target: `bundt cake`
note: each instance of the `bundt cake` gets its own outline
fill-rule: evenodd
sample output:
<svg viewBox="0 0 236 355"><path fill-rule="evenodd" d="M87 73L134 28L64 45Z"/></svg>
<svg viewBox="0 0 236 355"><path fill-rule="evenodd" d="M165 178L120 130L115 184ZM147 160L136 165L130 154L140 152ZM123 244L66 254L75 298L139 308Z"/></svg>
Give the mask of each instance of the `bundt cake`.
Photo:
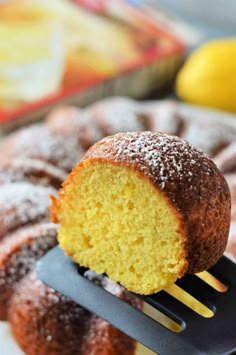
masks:
<svg viewBox="0 0 236 355"><path fill-rule="evenodd" d="M157 292L173 283L187 272L194 273L205 270L213 265L222 255L226 246L230 223L230 191L224 178L213 162L204 153L177 137L148 131L119 134L105 138L89 149L85 156L68 177L57 198L52 198L51 210L54 222L60 223L58 235L59 243L68 255L81 265L100 273L105 273L114 280L119 282L129 290L137 293L146 294Z"/></svg>
<svg viewBox="0 0 236 355"><path fill-rule="evenodd" d="M92 105L85 110L66 107L52 112L43 124L35 124L17 131L8 136L0 147L0 296L0 312L2 318L8 317L16 338L26 354L36 353L41 355L56 354L66 354L67 349L73 349L73 341L77 346L75 354L104 354L108 355L133 354L135 345L133 341L102 320L90 314L56 292L43 285L33 273L29 275L36 259L55 243L55 228L49 223L48 194L54 194L66 174L80 159L88 147L108 134L112 135L121 131L141 131L146 130L161 131L183 137L210 155L224 173L231 191L232 205L230 235L226 250L227 256L236 261L236 221L235 206L236 166L234 162L234 142L236 138L236 125L222 120L206 119L200 116L193 119L174 101L138 103L126 98L111 98ZM217 195L211 196L216 179L206 175L206 185L212 180L209 190L197 189L199 182L194 176L193 190L197 195L196 200L191 207L189 199L185 209L178 210L177 202L170 199L171 203L167 207L171 209L170 217L181 224L178 219L179 215L186 216L184 222L192 220L194 227L199 224L199 209L204 207L203 202L207 197L211 203L206 212L206 216L216 210L213 201L217 201ZM166 189L175 193L173 181L162 181L163 187L158 193L167 201ZM227 211L222 209L223 216L212 216L216 224L213 229L223 233L226 223L222 229L218 225ZM126 217L124 220L116 222L114 228L120 231L119 236L124 236ZM206 263L213 261L212 254L213 248L215 259L220 250L213 247L206 259ZM115 286L116 292L129 301L129 294ZM122 198L120 204L120 213L125 208L132 212L133 208L132 203L125 207ZM144 171L132 176L142 182ZM156 191L150 201L155 199L157 187L156 183L147 185ZM103 211L98 203L96 219ZM142 241L142 235L138 235L136 248ZM227 207L227 202L224 198L218 204ZM128 187L126 193L132 197L133 191ZM175 234L183 235L186 231L176 230ZM85 243L88 247L91 240L84 238ZM188 253L194 245L189 244L187 249ZM119 182L119 175L117 175L115 187ZM215 166L211 165L210 170L215 172ZM183 182L191 176L183 176ZM142 200L137 206L140 211ZM107 236L108 225L104 230ZM222 249L225 241L222 236ZM196 251L200 248L197 242ZM208 224L207 231L212 228ZM194 260L198 258L197 251ZM143 252L142 257L148 257ZM77 314L81 315L79 322ZM201 258L198 262L203 265ZM176 216L172 213L177 210Z"/></svg>
<svg viewBox="0 0 236 355"><path fill-rule="evenodd" d="M5 320L7 317L7 311L8 303L15 288L17 283L33 268L36 261L56 244L56 225L49 223L40 223L30 226L19 229L13 233L6 236L0 241L0 320Z"/></svg>
<svg viewBox="0 0 236 355"><path fill-rule="evenodd" d="M24 352L28 355L90 355L94 354L125 355L135 355L136 342L106 322L82 308L61 294L43 284L37 277L35 272L31 272L18 286L11 300L10 305L9 318L14 335ZM91 278L107 290L122 299L141 309L141 301L116 284L105 278L101 279L88 272L87 277Z"/></svg>

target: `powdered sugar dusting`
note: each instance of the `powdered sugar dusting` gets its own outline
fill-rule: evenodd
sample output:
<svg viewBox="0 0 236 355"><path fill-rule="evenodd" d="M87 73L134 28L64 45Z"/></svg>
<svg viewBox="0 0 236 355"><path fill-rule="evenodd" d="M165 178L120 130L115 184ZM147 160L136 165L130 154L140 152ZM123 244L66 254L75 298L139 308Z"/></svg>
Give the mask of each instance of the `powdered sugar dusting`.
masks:
<svg viewBox="0 0 236 355"><path fill-rule="evenodd" d="M143 126L138 117L138 104L131 100L122 98L113 99L105 100L100 103L94 105L88 110L91 114L98 122L104 130L104 133L107 135L130 131L139 131L143 129Z"/></svg>
<svg viewBox="0 0 236 355"><path fill-rule="evenodd" d="M119 285L113 281L102 275L96 273L96 272L89 270L84 273L84 276L92 282L96 284L100 285L104 288L109 292L120 297L122 293L123 291L124 293L124 288Z"/></svg>
<svg viewBox="0 0 236 355"><path fill-rule="evenodd" d="M214 160L219 169L224 173L227 172L234 171L236 167L236 141L228 146L220 152L214 157Z"/></svg>
<svg viewBox="0 0 236 355"><path fill-rule="evenodd" d="M62 136L69 138L75 139L82 144L82 146L86 149L93 144L99 140L102 139L102 135L95 122L92 118L90 114L84 110L72 107L62 107L52 112L52 113L48 118L46 122L51 131Z"/></svg>
<svg viewBox="0 0 236 355"><path fill-rule="evenodd" d="M17 183L5 184L0 187L0 239L7 233L12 230L20 226L40 219L41 218L49 218L49 212L48 208L49 204L49 194L55 194L56 192L53 188L40 186L36 186L26 182Z"/></svg>
<svg viewBox="0 0 236 355"><path fill-rule="evenodd" d="M66 174L63 170L56 167L48 163L38 159L22 158L11 158L5 162L0 168L0 184L14 182L27 181L36 184L47 186L53 185L57 189L60 185L66 178Z"/></svg>
<svg viewBox="0 0 236 355"><path fill-rule="evenodd" d="M82 145L86 149L93 144L103 138L101 131L98 128L96 123L87 111L81 111L79 116L77 115L71 123L71 126L74 132L74 136L76 134L78 138Z"/></svg>
<svg viewBox="0 0 236 355"><path fill-rule="evenodd" d="M161 188L164 189L167 182L184 180L189 182L190 185L197 167L205 172L205 174L210 175L211 171L207 156L184 140L178 138L174 136L170 136L161 133L143 132L135 133L118 134L112 137L105 138L100 145L106 143L109 158L109 145L113 146L111 154L116 162L125 161L129 164L136 166L141 171L145 174L151 176L154 181L158 183Z"/></svg>
<svg viewBox="0 0 236 355"><path fill-rule="evenodd" d="M235 128L231 127L226 124L221 124L217 122L210 124L206 121L207 122L192 122L185 125L185 129L182 135L183 138L190 142L203 151L213 157L222 147L226 146L235 140L236 134Z"/></svg>
<svg viewBox="0 0 236 355"><path fill-rule="evenodd" d="M2 151L9 156L14 157L24 156L24 157L40 159L51 163L69 172L75 164L80 160L84 152L81 146L79 146L77 139L68 139L65 143L65 138L62 136L54 134L50 131L48 127L38 124L34 124L34 125L24 128L11 135L1 147Z"/></svg>
<svg viewBox="0 0 236 355"><path fill-rule="evenodd" d="M37 277L35 271L33 271L25 277L16 289L12 299L10 313L14 314L13 321L17 320L16 327L20 324L22 311L26 315L23 319L22 327L30 327L34 331L38 341L53 342L62 346L66 343L68 347L74 350L78 346L80 350L85 346L90 346L92 340L91 336L99 332L99 342L106 334L106 330L110 329L111 325L90 313L63 295L42 283ZM113 293L128 302L140 308L141 301L118 285L113 289ZM105 278L101 285L101 278L93 274L89 270L86 276L102 287L106 287L106 284L110 282ZM107 341L111 342L114 341L109 334ZM60 334L63 338L62 342L60 338ZM103 343L107 347L107 342ZM51 322L46 321L50 318Z"/></svg>
<svg viewBox="0 0 236 355"><path fill-rule="evenodd" d="M27 228L23 228L12 234L7 236L1 241L0 256L0 290L1 294L10 287L14 287L16 283L34 267L36 261L41 257L56 244L56 225L49 223L43 223Z"/></svg>
<svg viewBox="0 0 236 355"><path fill-rule="evenodd" d="M29 321L35 332L40 332L37 335L39 342L43 340L47 342L54 341L56 336L58 339L58 332L63 331L65 337L71 334L72 339L77 337L80 344L78 345L82 345L82 340L80 337L80 333L91 315L90 313L60 293L48 287L38 279L35 272L33 271L25 278L16 290L12 302L13 312L17 315L23 311L28 315L27 324L21 325L29 327ZM51 318L52 323L46 321ZM70 340L67 338L69 347ZM81 334L81 338L85 335Z"/></svg>
<svg viewBox="0 0 236 355"><path fill-rule="evenodd" d="M150 130L153 131L160 131L166 133L166 134L177 135L178 132L183 122L183 121L178 112L178 107L175 101L163 101L165 102L161 103L151 111L150 116Z"/></svg>

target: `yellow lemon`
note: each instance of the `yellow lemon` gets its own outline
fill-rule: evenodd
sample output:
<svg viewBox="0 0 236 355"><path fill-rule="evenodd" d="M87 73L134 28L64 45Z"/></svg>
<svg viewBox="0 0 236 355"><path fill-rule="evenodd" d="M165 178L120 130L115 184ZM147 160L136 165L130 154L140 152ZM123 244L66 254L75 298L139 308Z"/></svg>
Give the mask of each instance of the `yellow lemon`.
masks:
<svg viewBox="0 0 236 355"><path fill-rule="evenodd" d="M191 54L177 76L176 87L176 91L179 97L191 103L212 107L229 111L236 112L236 38L231 38L229 39L216 40L207 43Z"/></svg>

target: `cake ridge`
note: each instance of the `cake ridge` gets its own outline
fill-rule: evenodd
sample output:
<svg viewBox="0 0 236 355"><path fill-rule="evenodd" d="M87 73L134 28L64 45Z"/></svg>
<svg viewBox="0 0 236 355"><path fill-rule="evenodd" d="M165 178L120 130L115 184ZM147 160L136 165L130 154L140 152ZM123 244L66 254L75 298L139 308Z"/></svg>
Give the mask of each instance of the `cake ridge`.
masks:
<svg viewBox="0 0 236 355"><path fill-rule="evenodd" d="M209 123L200 117L192 120L180 110L181 104L166 101L162 103L142 103L126 98L109 98L84 109L79 109L72 107L57 109L57 115L53 117L54 113L50 114L42 124L34 124L17 131L8 137L2 145L0 151L1 155L0 164L7 159L21 159L30 160L36 166L38 162L51 165L61 170L61 177L71 170L84 153L87 148L105 135L117 133L121 130L126 131L160 130L172 135L176 134L205 150L206 156L202 155L203 163L209 154L218 163L224 173L231 173L235 176L235 164L229 164L226 158L233 159L235 147L233 142L236 138L236 129L225 122ZM163 137L158 148L169 158L168 172L164 167L164 163L157 154L147 149L141 138L136 145L131 142L132 147L130 153L124 145L121 149L117 139L117 160L115 164L119 165L124 154L128 156L125 166L130 167L132 162L136 169L138 158L142 157L139 167L141 173L146 175L149 181L153 181L155 170L160 169L159 187L162 192L169 191L169 196L177 209L182 208L182 212L189 216L190 208L195 209L194 204L201 205L204 214L210 212L202 203L210 197L203 185L199 186L194 169L199 167L195 156L190 157L183 147L174 145L176 137L171 138L172 143L169 151L164 147L165 136L163 132ZM3 239L0 243L0 251L4 252L6 245L4 239L9 238L9 253L11 248L11 235L19 233L20 239L24 229L37 227L40 223L49 223L49 213L45 202L45 213L37 217L36 205L41 203L39 198L35 206L35 219L32 214L28 220L24 213L18 225L14 225L11 231L9 228L1 229L1 219L5 212L0 217L0 235ZM110 345L110 335L115 337L116 345L121 338L105 322L93 317L93 325L89 328L90 340L85 351L90 354L94 348L102 350L99 342L103 336L102 348L107 349ZM186 181L189 192L185 197L187 202L184 207L180 206L174 192L173 178L178 177L180 186L184 187ZM226 251L228 257L235 253L235 212L233 208L231 219L231 226L230 245ZM3 196L2 205L10 206L15 197L18 205L22 206L21 199L10 193L8 188ZM19 174L14 184L21 184L27 182L29 189L25 188L25 196L29 198L29 205L32 196L30 184L35 182L29 181ZM206 227L204 220L200 219L198 214L193 215L191 226L199 226L199 236L203 233ZM59 297L54 291L49 291L49 303L59 307L61 301L65 301L64 296ZM56 338L48 331L44 339L47 344L39 344L44 349L51 349ZM198 251L199 247L197 239L195 245L189 245L189 250L195 250L189 257L198 258L200 262L204 261ZM221 191L217 183L214 187L215 192L219 194L219 199L212 199L211 206L222 203L221 195L228 191ZM212 170L214 165L201 170L201 178L211 178ZM207 222L207 227L213 231L221 229L216 225L211 225L210 218ZM191 207L188 203L191 193L198 197ZM30 264L34 261L23 253L23 263ZM131 340L126 340L125 345L131 344L132 348L127 354L132 355L135 347ZM232 178L230 185L232 196L236 185L236 179ZM120 286L111 286L115 293L122 293ZM44 298L46 290L43 286L39 296ZM31 286L42 284L36 277ZM18 330L23 328L23 324L16 322L15 326ZM14 290L14 304L20 302ZM115 349L115 353L120 354L124 349L121 344L120 350ZM186 162L181 164L179 158L186 157ZM108 329L105 335L100 333L100 329ZM0 285L4 286L4 282L9 280L1 281L1 270L0 273ZM5 184L0 189L0 201ZM72 320L63 315L61 320ZM42 249L40 241L35 248ZM50 188L52 180L45 184ZM57 339L59 346L63 336ZM43 180L34 183L41 185ZM175 149L183 156L179 157ZM38 326L35 332L41 332ZM203 246L207 251L208 246L204 244ZM23 287L27 290L26 281ZM191 171L187 169L187 165L191 167ZM31 311L24 308L25 313ZM36 314L33 322L37 322ZM13 256L13 262L18 260ZM228 154L232 148L232 155ZM23 336L19 333L19 340ZM29 347L27 354L31 354ZM102 159L98 154L97 159ZM53 196L56 190L52 190ZM220 155L224 152L226 156ZM22 311L19 306L18 311Z"/></svg>

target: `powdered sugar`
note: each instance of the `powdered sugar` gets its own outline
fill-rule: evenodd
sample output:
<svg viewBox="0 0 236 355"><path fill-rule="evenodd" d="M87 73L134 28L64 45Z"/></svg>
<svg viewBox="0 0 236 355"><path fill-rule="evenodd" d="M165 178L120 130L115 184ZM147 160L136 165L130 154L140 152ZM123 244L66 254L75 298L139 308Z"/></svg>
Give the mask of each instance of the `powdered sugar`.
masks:
<svg viewBox="0 0 236 355"><path fill-rule="evenodd" d="M211 156L213 156L223 147L229 144L235 140L236 134L236 130L226 124L214 123L210 124L209 122L191 122L186 125L183 133L182 134L183 138L190 142Z"/></svg>
<svg viewBox="0 0 236 355"><path fill-rule="evenodd" d="M5 184L0 187L0 239L7 233L12 230L18 227L27 223L31 223L36 220L44 218L49 218L49 212L48 208L49 204L49 194L55 194L55 190L53 188L40 186L36 186L26 182L17 183Z"/></svg>
<svg viewBox="0 0 236 355"><path fill-rule="evenodd" d="M3 152L7 152L7 156L14 157L24 156L24 157L40 159L51 163L69 172L80 159L84 152L81 146L79 146L77 139L69 139L65 141L63 136L53 134L46 126L35 124L20 130L8 138L1 148Z"/></svg>
<svg viewBox="0 0 236 355"><path fill-rule="evenodd" d="M214 161L221 171L225 173L226 172L234 171L236 167L236 142L234 142L228 146L220 152L214 157Z"/></svg>
<svg viewBox="0 0 236 355"><path fill-rule="evenodd" d="M166 134L177 135L183 122L183 121L178 112L178 108L175 102L173 101L163 101L165 102L159 104L158 106L154 108L150 114L150 130L153 131L160 131L166 133Z"/></svg>
<svg viewBox="0 0 236 355"><path fill-rule="evenodd" d="M104 129L104 133L107 135L115 134L115 133L131 131L139 131L143 130L143 126L138 117L138 104L131 100L122 98L113 99L105 100L100 103L94 105L88 110L101 126L101 129Z"/></svg>
<svg viewBox="0 0 236 355"><path fill-rule="evenodd" d="M12 287L24 276L34 267L36 260L37 260L56 244L56 226L50 223L45 223L36 225L33 227L23 228L11 235L9 235L1 242L0 255L0 289L1 294L3 293L5 288Z"/></svg>
<svg viewBox="0 0 236 355"><path fill-rule="evenodd" d="M152 175L152 179L159 183L160 188L164 188L167 181L177 180L181 181L184 177L190 184L193 177L195 169L198 167L199 169L204 170L205 174L209 175L211 171L207 157L204 153L195 148L185 141L176 137L160 133L142 132L138 133L132 133L118 134L113 137L105 138L102 142L106 143L108 155L109 158L109 145L113 146L111 154L116 162L122 161L135 166L141 171L148 175Z"/></svg>
<svg viewBox="0 0 236 355"><path fill-rule="evenodd" d="M93 144L99 140L102 139L102 135L95 122L92 118L90 114L83 110L77 108L71 107L63 107L54 111L48 118L46 123L50 130L55 133L64 137L75 139L86 149Z"/></svg>
<svg viewBox="0 0 236 355"><path fill-rule="evenodd" d="M63 181L64 181L66 177L66 173L62 170L48 163L38 159L22 158L11 158L4 163L0 168L0 184L14 182L26 181L44 186L48 186L52 185L57 189Z"/></svg>
<svg viewBox="0 0 236 355"><path fill-rule="evenodd" d="M36 347L44 341L45 351L50 353L51 347L46 348L48 343L53 342L55 348L64 350L66 344L68 352L72 354L77 353L78 349L86 351L90 350L95 353L97 349L101 349L101 342L103 342L106 350L108 345L119 341L119 338L113 336L112 326L103 320L87 311L69 299L58 292L44 285L37 277L34 270L22 281L16 289L11 302L10 315L10 320L13 319L12 328L22 326L22 335L30 329L32 330L35 339ZM113 293L125 301L139 308L141 307L142 301L116 284L115 288L113 288ZM90 275L90 270L87 276L102 287L105 287L112 282L104 278L103 285L100 284L100 276L96 281L96 276L94 273ZM24 317L20 316L24 313Z"/></svg>

